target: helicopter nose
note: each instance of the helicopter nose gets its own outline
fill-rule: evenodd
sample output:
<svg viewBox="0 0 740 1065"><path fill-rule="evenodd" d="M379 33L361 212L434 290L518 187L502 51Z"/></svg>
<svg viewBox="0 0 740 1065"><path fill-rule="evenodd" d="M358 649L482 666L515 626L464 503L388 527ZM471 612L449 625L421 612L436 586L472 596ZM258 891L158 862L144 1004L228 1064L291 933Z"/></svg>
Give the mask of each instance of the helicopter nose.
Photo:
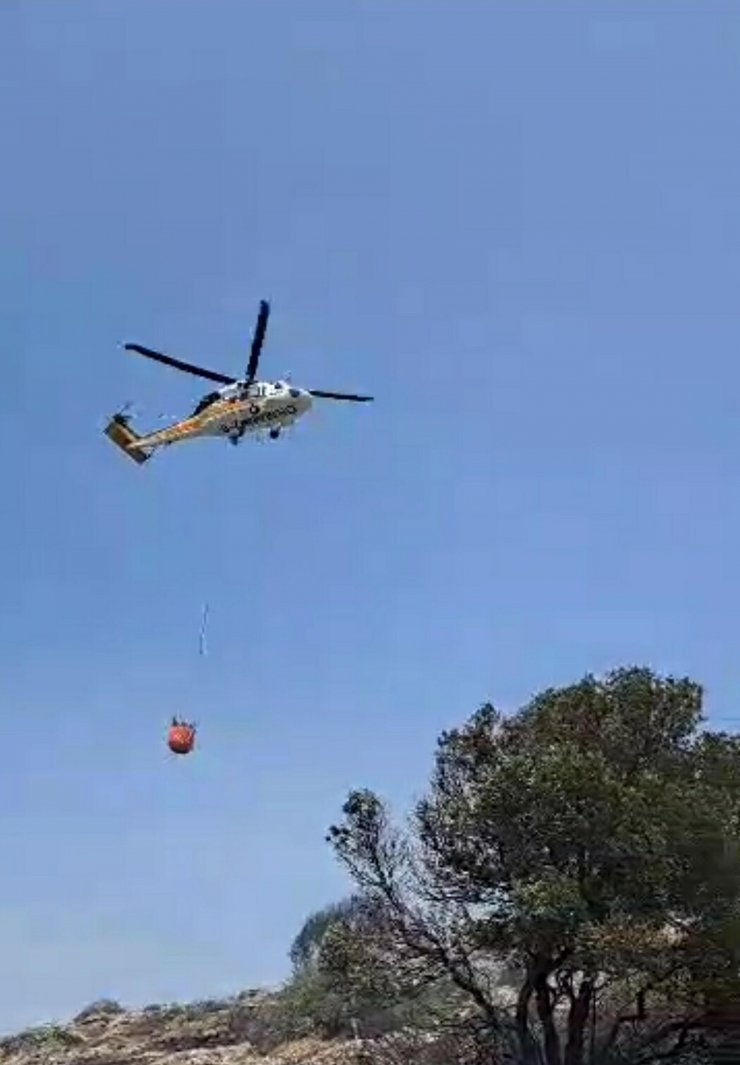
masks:
<svg viewBox="0 0 740 1065"><path fill-rule="evenodd" d="M291 388L290 393L291 397L294 401L298 409L302 412L307 411L312 405L312 398L310 392L304 389L295 389Z"/></svg>

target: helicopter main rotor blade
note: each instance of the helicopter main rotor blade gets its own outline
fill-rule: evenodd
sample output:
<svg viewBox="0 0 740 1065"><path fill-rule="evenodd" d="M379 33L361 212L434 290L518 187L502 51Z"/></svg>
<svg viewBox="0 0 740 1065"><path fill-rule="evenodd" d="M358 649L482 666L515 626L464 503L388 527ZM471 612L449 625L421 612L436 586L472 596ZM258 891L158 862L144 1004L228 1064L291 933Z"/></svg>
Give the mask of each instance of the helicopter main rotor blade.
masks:
<svg viewBox="0 0 740 1065"><path fill-rule="evenodd" d="M235 378L202 368L136 344L128 343L124 345L126 350L133 351L164 364L194 375L222 384L232 384L236 382Z"/></svg>
<svg viewBox="0 0 740 1065"><path fill-rule="evenodd" d="M336 400L340 400L356 402L366 402L373 401L375 397L360 395L309 389L309 394L316 397Z"/></svg>
<svg viewBox="0 0 740 1065"><path fill-rule="evenodd" d="M264 341L270 310L269 303L262 299L260 306L257 322L251 348L246 377L246 384L250 384L255 379L261 351Z"/></svg>

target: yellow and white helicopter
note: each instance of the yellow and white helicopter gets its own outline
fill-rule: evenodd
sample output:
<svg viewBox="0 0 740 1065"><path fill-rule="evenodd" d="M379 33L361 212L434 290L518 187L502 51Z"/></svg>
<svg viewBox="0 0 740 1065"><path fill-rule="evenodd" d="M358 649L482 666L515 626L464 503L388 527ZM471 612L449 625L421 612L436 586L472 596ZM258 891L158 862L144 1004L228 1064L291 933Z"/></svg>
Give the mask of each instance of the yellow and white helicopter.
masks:
<svg viewBox="0 0 740 1065"><path fill-rule="evenodd" d="M104 431L113 443L138 463L146 462L156 450L184 440L205 437L224 437L236 446L245 434L260 435L266 432L271 439L277 439L283 428L291 425L312 408L313 397L356 402L370 402L374 397L312 389L296 388L284 381L269 382L256 380L256 375L270 311L268 301L261 301L245 378L238 379L190 364L136 344L126 343L125 348L180 370L218 383L223 387L202 396L191 415L160 430L141 436L131 428L129 419L122 411L112 416Z"/></svg>

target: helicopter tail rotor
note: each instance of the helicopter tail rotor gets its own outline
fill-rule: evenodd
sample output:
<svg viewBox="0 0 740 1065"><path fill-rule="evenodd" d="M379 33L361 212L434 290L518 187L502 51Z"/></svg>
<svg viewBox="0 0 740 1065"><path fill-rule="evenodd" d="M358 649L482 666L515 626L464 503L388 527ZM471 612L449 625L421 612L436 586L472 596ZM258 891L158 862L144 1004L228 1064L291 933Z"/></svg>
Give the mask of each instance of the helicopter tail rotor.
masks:
<svg viewBox="0 0 740 1065"><path fill-rule="evenodd" d="M142 438L130 427L129 419L125 413L119 412L112 416L103 431L117 448L138 464L143 464L151 457L151 453L138 448L132 448L131 445Z"/></svg>

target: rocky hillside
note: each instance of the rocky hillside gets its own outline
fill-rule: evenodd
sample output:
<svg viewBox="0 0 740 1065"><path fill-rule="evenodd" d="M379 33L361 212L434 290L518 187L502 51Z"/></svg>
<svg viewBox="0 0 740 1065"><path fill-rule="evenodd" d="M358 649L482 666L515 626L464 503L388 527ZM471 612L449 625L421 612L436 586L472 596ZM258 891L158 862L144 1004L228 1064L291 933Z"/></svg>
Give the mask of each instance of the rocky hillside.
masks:
<svg viewBox="0 0 740 1065"><path fill-rule="evenodd" d="M290 1031L289 1019L281 1016L278 1000L267 994L248 992L230 1000L198 1003L181 1006L151 1006L141 1010L125 1010L116 1004L104 1002L91 1005L67 1025L51 1025L29 1030L0 1041L0 1065L354 1065L356 1057L352 1043L328 1043Z"/></svg>

